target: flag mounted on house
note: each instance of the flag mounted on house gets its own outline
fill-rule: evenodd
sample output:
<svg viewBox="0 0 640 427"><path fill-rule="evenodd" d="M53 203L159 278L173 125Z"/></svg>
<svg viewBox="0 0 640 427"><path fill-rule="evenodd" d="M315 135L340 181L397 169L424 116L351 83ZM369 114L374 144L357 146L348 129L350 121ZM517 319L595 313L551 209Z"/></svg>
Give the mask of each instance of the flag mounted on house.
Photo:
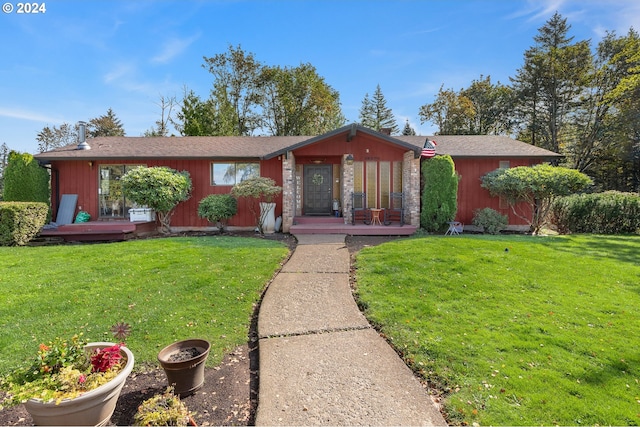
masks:
<svg viewBox="0 0 640 427"><path fill-rule="evenodd" d="M435 156L436 152L436 142L432 140L426 139L424 146L421 153L421 157L430 158Z"/></svg>

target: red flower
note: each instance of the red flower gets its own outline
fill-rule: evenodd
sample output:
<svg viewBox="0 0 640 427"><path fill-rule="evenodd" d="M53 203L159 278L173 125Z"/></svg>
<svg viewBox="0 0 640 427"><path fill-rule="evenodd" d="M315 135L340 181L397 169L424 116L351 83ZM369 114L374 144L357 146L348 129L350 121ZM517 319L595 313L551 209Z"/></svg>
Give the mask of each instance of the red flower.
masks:
<svg viewBox="0 0 640 427"><path fill-rule="evenodd" d="M86 376L83 374L81 374L78 379L78 383L80 384L84 384L86 381Z"/></svg>
<svg viewBox="0 0 640 427"><path fill-rule="evenodd" d="M116 344L116 345L96 350L91 356L92 372L105 372L107 371L119 363L122 358L120 351L121 344Z"/></svg>

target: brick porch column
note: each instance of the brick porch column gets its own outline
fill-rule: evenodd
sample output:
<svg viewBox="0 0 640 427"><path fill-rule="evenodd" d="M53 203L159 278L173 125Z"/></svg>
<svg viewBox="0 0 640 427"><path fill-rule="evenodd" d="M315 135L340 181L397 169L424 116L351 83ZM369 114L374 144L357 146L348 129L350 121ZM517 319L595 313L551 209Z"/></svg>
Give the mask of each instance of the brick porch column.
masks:
<svg viewBox="0 0 640 427"><path fill-rule="evenodd" d="M295 158L292 152L286 152L288 153L282 157L283 190L282 197L283 201L282 214L282 230L284 233L288 233L293 222L295 214L296 189Z"/></svg>
<svg viewBox="0 0 640 427"><path fill-rule="evenodd" d="M346 158L349 154L344 154L342 157L341 167L342 165L342 187L341 202L342 214L345 224L351 224L351 196L354 190L354 168L353 163L347 165Z"/></svg>
<svg viewBox="0 0 640 427"><path fill-rule="evenodd" d="M420 158L416 159L413 151L409 151L404 154L402 177L403 192L405 197L405 222L411 225L420 226L420 201L421 197L420 192Z"/></svg>

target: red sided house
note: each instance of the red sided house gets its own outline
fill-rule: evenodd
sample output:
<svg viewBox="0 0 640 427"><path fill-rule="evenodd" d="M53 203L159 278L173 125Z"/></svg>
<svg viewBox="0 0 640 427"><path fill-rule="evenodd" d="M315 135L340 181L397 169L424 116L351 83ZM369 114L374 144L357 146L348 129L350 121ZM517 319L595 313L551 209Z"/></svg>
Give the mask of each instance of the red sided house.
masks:
<svg viewBox="0 0 640 427"><path fill-rule="evenodd" d="M78 194L76 213L80 210L88 211L93 221L129 220L129 209L134 208L120 191L119 178L129 170L138 166L166 166L179 171L188 171L193 182L192 197L178 206L172 218L172 227L177 230L206 228L212 225L197 215L198 202L210 194L229 193L233 185L248 176L258 175L272 178L284 191L276 198L275 217L282 216L282 232L303 232L304 224L310 220L334 222L333 232L352 234L411 234L420 224L420 162L429 160L421 157L421 152L427 138L423 136L392 136L353 124L319 136L212 137L100 137L88 140L89 148L71 145L36 155L36 159L51 170L53 214L55 218L61 196L65 194ZM557 158L558 154L503 136L442 136L428 137L436 142L436 155L451 155L460 176L457 220L470 225L476 209L489 207L509 215L509 225L523 225L522 221L480 186L480 177L497 168L537 164ZM229 220L229 226L250 228L256 225L243 200L238 203L238 214ZM398 200L402 204L400 214L390 218L384 226L385 213L398 208ZM375 215L380 215L381 224L375 233L365 231L375 229L370 223ZM352 225L354 201L357 209L356 226ZM353 193L365 193L360 200Z"/></svg>

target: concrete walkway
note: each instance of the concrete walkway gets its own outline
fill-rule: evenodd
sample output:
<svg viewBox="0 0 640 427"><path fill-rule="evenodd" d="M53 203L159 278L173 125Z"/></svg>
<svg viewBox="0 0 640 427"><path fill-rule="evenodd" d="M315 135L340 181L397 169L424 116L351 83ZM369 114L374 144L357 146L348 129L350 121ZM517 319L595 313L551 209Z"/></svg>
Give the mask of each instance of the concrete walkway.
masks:
<svg viewBox="0 0 640 427"><path fill-rule="evenodd" d="M398 425L446 425L445 421L425 389L395 352L368 323L355 304L349 285L350 256L342 235L299 235L297 249L268 288L260 308L258 322L260 370L259 401L256 417L256 425Z"/></svg>

